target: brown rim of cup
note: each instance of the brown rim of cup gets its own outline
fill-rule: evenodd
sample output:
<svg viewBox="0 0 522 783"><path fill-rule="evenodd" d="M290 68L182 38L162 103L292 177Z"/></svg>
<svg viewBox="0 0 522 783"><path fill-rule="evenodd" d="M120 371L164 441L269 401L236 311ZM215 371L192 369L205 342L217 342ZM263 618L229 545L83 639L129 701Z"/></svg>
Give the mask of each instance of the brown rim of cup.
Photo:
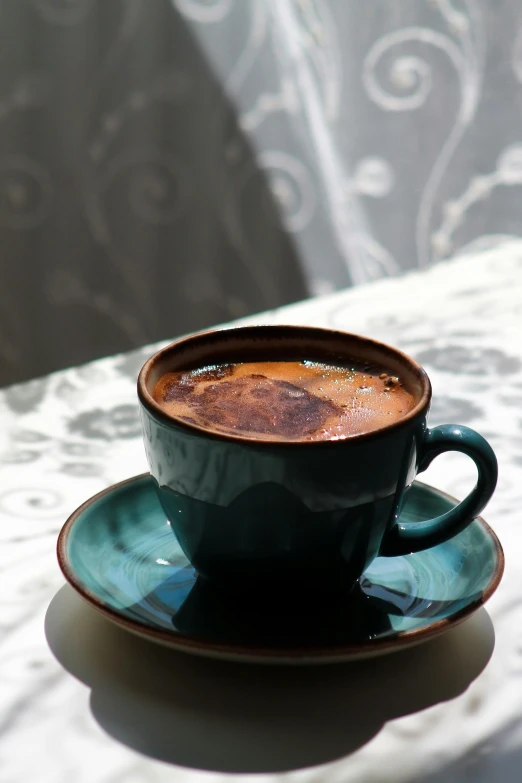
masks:
<svg viewBox="0 0 522 783"><path fill-rule="evenodd" d="M309 448L330 447L334 444L371 438L402 427L416 417L429 406L432 391L429 377L423 368L408 355L398 349L380 341L362 335L319 327L281 324L238 327L201 331L176 340L153 354L145 363L139 373L137 384L138 398L146 410L162 423L169 425L174 424L183 430L214 439L232 443L241 443L252 446L276 448L301 447L305 446ZM180 418L166 413L162 407L156 402L148 388L148 379L155 366L170 354L193 344L207 340L221 342L219 338L225 341L227 337L256 337L275 338L279 332L283 332L288 336L300 334L306 339L306 334L325 339L345 339L364 344L376 351L390 354L401 361L420 384L422 392L415 406L401 418L379 428L357 433L338 440L333 440L279 441L241 435L228 434L187 422Z"/></svg>

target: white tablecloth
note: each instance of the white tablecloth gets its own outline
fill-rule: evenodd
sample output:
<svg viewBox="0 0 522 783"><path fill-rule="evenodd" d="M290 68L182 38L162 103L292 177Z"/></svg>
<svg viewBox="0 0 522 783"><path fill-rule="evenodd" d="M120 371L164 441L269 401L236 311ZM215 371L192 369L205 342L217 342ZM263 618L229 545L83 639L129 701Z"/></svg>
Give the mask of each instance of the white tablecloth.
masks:
<svg viewBox="0 0 522 783"><path fill-rule="evenodd" d="M417 648L375 660L339 666L283 670L207 661L168 651L113 627L65 586L55 558L55 538L66 517L80 502L107 485L147 469L140 438L135 391L136 373L153 348L80 366L0 393L0 516L1 600L0 783L162 783L166 781L223 780L233 774L264 773L262 780L339 781L346 783L384 783L418 781L433 783L520 781L522 777L522 540L520 517L522 499L522 242L440 264L430 269L263 314L247 321L316 324L368 334L402 348L424 364L434 384L431 423L454 422L473 426L488 438L499 456L500 476L497 492L483 515L499 535L506 552L506 574L491 602L463 625ZM475 476L472 464L459 454L440 457L422 478L460 497L467 492Z"/></svg>

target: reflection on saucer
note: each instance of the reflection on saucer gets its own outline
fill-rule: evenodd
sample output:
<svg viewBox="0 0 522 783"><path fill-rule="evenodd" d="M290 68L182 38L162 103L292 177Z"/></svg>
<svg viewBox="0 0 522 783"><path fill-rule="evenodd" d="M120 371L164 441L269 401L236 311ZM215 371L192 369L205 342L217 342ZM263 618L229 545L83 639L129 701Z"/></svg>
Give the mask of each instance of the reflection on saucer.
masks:
<svg viewBox="0 0 522 783"><path fill-rule="evenodd" d="M259 648L268 647L306 647L354 644L364 643L392 629L387 612L357 585L344 601L331 600L322 596L314 600L309 597L300 602L296 599L291 602L280 604L270 595L264 603L260 598L249 600L222 593L203 579L197 580L184 601L172 617L172 624L177 631L190 636L227 645L245 645Z"/></svg>

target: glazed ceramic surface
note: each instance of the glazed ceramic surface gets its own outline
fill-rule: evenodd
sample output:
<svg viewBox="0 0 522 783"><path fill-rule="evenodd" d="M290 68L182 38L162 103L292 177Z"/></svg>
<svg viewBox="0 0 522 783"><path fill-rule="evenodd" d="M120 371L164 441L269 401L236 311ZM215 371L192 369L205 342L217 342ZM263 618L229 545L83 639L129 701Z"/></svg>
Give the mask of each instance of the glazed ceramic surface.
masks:
<svg viewBox="0 0 522 783"><path fill-rule="evenodd" d="M66 523L59 538L59 561L67 579L86 598L111 619L140 634L173 647L205 655L259 661L292 662L322 662L370 656L399 649L438 634L471 614L490 596L501 578L504 560L497 538L480 518L451 541L418 554L376 559L349 598L341 601L319 600L280 605L271 593L260 603L239 602L197 577L172 534L170 524L158 502L152 478L146 474L110 488L85 503ZM444 513L454 506L452 499L418 482L409 491L400 522L407 524ZM312 585L318 577L312 570L309 576Z"/></svg>
<svg viewBox="0 0 522 783"><path fill-rule="evenodd" d="M308 593L310 572L315 574L315 591L347 593L378 555L399 555L430 548L454 537L481 512L493 494L497 479L497 461L492 449L480 434L463 425L448 424L428 429L427 422L432 388L424 370L408 356L382 342L339 331L288 325L276 325L214 330L190 336L159 351L146 362L137 380L145 449L160 501L182 548L199 575L233 594L268 592L271 588L275 596ZM387 425L343 438L323 441L275 441L213 431L166 414L152 394L158 380L165 372L225 361L307 359L350 362L355 358L397 375L416 401L413 408ZM474 461L478 472L476 485L457 507L408 528L397 522L407 485L439 455L451 451L463 452Z"/></svg>

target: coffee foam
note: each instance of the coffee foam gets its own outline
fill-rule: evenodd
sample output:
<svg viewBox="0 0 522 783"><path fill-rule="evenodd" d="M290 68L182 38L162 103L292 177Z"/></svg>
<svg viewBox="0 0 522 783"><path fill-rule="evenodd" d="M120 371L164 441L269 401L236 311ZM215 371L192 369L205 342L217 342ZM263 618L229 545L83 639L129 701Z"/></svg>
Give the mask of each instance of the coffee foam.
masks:
<svg viewBox="0 0 522 783"><path fill-rule="evenodd" d="M379 428L403 417L415 404L414 397L402 385L400 380L380 368L363 365L336 366L310 361L278 361L274 362L250 362L209 366L197 369L166 373L156 385L153 397L166 413L204 428L232 435L281 441L332 440Z"/></svg>

